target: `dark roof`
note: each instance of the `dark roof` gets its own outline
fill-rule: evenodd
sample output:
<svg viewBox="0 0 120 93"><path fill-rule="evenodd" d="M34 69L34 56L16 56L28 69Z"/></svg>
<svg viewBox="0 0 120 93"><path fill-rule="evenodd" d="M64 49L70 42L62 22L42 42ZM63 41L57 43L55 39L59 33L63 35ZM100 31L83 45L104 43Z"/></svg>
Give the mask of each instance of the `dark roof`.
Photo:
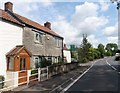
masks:
<svg viewBox="0 0 120 93"><path fill-rule="evenodd" d="M14 56L18 54L18 52L19 54L22 49L25 49L30 56L31 56L31 54L23 45L19 45L17 46L11 50L5 55L8 56Z"/></svg>
<svg viewBox="0 0 120 93"><path fill-rule="evenodd" d="M52 35L55 36L59 37L63 39L63 37L62 37L53 31L49 29L48 28L43 26L38 23L31 20L18 14L8 11L3 11L5 10L0 9L0 17L5 20L9 21L13 23L18 24L22 26L24 25L22 24L25 24L33 27L37 29L42 30L42 31Z"/></svg>

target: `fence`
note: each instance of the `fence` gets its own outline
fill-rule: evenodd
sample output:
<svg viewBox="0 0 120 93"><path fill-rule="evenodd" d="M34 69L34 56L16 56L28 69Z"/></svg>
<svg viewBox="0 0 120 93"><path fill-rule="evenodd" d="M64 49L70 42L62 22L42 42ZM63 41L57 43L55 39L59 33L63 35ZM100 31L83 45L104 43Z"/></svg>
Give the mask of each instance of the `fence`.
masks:
<svg viewBox="0 0 120 93"><path fill-rule="evenodd" d="M0 81L0 84L3 84L4 82L4 87L0 89L0 93L2 91L5 91L12 90L20 85L24 84L28 85L33 82L35 81L39 82L37 81L44 81L48 79L54 75L70 71L71 70L77 68L78 64L79 63L66 63L68 64L60 65L56 65L48 66L44 68L40 68L28 70L19 71L15 72L7 72L7 77L4 81ZM26 73L25 75L21 76L20 77L20 73Z"/></svg>

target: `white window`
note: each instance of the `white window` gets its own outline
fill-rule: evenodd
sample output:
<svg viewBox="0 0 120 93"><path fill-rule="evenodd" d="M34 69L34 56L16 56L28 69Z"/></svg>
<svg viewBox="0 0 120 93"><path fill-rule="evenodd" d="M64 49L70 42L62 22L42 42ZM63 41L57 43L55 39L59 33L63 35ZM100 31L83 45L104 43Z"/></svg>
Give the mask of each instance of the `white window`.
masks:
<svg viewBox="0 0 120 93"><path fill-rule="evenodd" d="M41 57L36 56L35 59L35 68L39 68L41 65Z"/></svg>
<svg viewBox="0 0 120 93"><path fill-rule="evenodd" d="M60 47L60 39L59 38L55 38L55 45L58 47Z"/></svg>
<svg viewBox="0 0 120 93"><path fill-rule="evenodd" d="M7 70L13 70L14 68L14 61L13 57L8 57L7 60Z"/></svg>
<svg viewBox="0 0 120 93"><path fill-rule="evenodd" d="M55 63L59 62L58 61L58 58L56 56L54 59Z"/></svg>
<svg viewBox="0 0 120 93"><path fill-rule="evenodd" d="M39 35L40 34L36 33L36 41L39 41Z"/></svg>
<svg viewBox="0 0 120 93"><path fill-rule="evenodd" d="M35 42L39 43L43 43L42 36L42 34L40 33L36 33L35 36Z"/></svg>
<svg viewBox="0 0 120 93"><path fill-rule="evenodd" d="M52 62L52 57L48 57L48 61L51 62Z"/></svg>

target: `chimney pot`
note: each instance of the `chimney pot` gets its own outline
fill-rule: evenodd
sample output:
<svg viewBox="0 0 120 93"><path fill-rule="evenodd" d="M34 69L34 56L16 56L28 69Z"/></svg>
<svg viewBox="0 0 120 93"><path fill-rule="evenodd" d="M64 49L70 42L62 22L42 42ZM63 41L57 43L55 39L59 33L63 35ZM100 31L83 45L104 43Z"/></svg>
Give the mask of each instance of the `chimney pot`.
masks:
<svg viewBox="0 0 120 93"><path fill-rule="evenodd" d="M6 11L10 10L9 11L13 12L13 3L9 2L6 2L4 6L5 7L4 10Z"/></svg>
<svg viewBox="0 0 120 93"><path fill-rule="evenodd" d="M50 22L46 22L45 24L44 22L44 27L46 27L51 30L51 23Z"/></svg>

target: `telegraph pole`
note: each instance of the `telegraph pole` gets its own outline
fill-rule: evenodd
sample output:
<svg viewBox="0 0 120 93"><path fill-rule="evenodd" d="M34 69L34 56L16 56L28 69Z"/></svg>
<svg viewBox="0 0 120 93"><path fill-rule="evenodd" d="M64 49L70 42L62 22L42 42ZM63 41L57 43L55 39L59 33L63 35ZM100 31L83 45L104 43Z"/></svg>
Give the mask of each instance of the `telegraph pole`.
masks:
<svg viewBox="0 0 120 93"><path fill-rule="evenodd" d="M117 3L117 7L116 7L118 11L118 48L120 51L120 0L111 0L112 3Z"/></svg>

